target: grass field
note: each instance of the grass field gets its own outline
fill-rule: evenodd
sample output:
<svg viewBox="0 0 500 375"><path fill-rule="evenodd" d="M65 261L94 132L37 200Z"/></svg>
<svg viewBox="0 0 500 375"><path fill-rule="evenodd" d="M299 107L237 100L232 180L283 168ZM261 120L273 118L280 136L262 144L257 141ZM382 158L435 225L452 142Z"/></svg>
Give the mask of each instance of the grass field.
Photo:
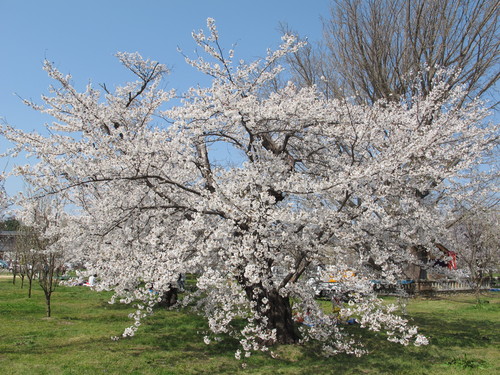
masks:
<svg viewBox="0 0 500 375"><path fill-rule="evenodd" d="M85 287L59 287L53 295L53 318L45 318L43 294L39 288L35 288L32 299L27 299L27 290L12 284L10 275L0 274L0 374L76 374L297 374L500 374L500 293L486 295L482 298L490 302L477 305L472 296L457 295L434 299L418 299L410 301L408 308L409 317L430 340L430 345L423 347L404 347L389 343L379 335L372 335L367 343L372 354L359 358L343 355L331 358L322 358L314 345L296 346L282 346L275 349L280 358L273 359L263 354L252 355L244 364L233 357L238 344L229 339L208 346L203 343L202 332L208 328L202 319L187 312L160 311L145 321L135 337L112 342L110 337L121 334L130 321L127 316L131 311L128 306L107 304L110 294L93 292Z"/></svg>

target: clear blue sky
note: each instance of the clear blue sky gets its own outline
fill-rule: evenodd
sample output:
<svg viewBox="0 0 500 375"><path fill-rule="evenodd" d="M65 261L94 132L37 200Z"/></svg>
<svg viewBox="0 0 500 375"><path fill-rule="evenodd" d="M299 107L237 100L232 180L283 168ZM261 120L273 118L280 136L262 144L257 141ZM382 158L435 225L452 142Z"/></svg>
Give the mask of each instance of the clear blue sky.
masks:
<svg viewBox="0 0 500 375"><path fill-rule="evenodd" d="M105 83L109 88L133 78L120 66L113 54L118 51L139 52L142 56L162 62L174 70L167 80L167 87L182 90L198 83L199 79L177 51L178 46L187 54L193 56L195 45L191 38L191 31L206 27L206 18L211 17L216 20L222 42L227 49L236 44L236 57L247 60L265 55L266 49L277 46L280 41L279 23L284 23L311 40L319 40L322 31L321 16L328 16L330 0L324 0L147 0L0 0L0 118L11 125L27 130L35 130L51 119L35 112L24 105L18 96L40 102L40 95L46 93L51 82L41 68L44 58L52 61L62 72L71 74L77 86L82 87L91 80L94 84ZM15 194L22 186L19 180L7 180L6 188L9 195ZM0 171L11 168L18 161L0 159ZM7 146L4 140L0 139L0 153L4 152Z"/></svg>

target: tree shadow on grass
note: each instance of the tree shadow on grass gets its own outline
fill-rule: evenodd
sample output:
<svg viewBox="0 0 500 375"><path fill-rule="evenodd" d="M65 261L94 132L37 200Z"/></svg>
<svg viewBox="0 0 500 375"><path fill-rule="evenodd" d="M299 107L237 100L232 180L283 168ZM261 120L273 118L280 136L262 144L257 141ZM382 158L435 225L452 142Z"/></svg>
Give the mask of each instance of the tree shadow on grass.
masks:
<svg viewBox="0 0 500 375"><path fill-rule="evenodd" d="M492 348L499 340L499 331L498 323L492 320L461 319L453 321L437 318L428 314L415 314L410 323L420 327L420 331L430 339L430 346L416 347L410 345L406 347L386 340L385 335L367 331L356 326L345 327L349 333L358 334L366 338L365 345L370 354L362 357L356 357L342 354L334 357L326 358L322 355L321 343L308 343L298 346L275 346L270 350L283 354L273 361L280 368L304 368L315 369L323 373L325 369L335 366L337 373L365 373L373 368L380 373L407 373L409 365L414 367L417 362L419 368L430 373L434 365L444 365L453 359L453 354L468 348ZM159 316L156 322L154 318L144 327L145 331L157 331L159 324L163 324L162 333L157 333L150 344L162 351L184 353L188 358L205 359L216 357L234 358L234 352L240 348L238 340L222 334L222 341L207 345L203 344L203 336L208 329L206 321L197 315L180 312L168 312L163 316ZM269 354L251 356L249 361L255 365L262 363L268 367Z"/></svg>
<svg viewBox="0 0 500 375"><path fill-rule="evenodd" d="M364 343L370 354L360 357L343 354L330 358L324 358L321 353L321 343L309 343L301 347L300 361L302 365L309 363L308 368L327 368L334 365L336 369L335 373L364 374L368 373L393 374L409 373L417 367L424 373L432 373L434 365L448 365L454 358L454 354L473 348L492 348L500 343L500 328L497 322L485 319L481 321L470 319L464 320L450 321L433 317L423 314L416 314L411 323L420 327L420 332L429 337L429 346L416 347L411 345L405 346L387 341L384 334L367 331L355 326L346 328L349 333L358 334L365 338ZM280 362L287 363L285 358Z"/></svg>
<svg viewBox="0 0 500 375"><path fill-rule="evenodd" d="M491 346L495 342L500 342L500 323L487 319L478 320L476 319L463 319L451 321L430 317L415 316L412 320L416 325L420 327L420 331L425 335L429 337L430 344L441 348L454 347L470 347L478 348Z"/></svg>

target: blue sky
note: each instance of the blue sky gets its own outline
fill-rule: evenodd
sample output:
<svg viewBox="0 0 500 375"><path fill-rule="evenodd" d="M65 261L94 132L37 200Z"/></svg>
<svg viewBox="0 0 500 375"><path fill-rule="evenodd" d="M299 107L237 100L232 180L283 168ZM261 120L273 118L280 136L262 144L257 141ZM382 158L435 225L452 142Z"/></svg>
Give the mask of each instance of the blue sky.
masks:
<svg viewBox="0 0 500 375"><path fill-rule="evenodd" d="M52 61L62 72L71 74L77 87L83 87L90 81L95 84L104 83L110 88L133 78L120 65L114 56L117 51L138 52L143 56L162 62L172 69L172 73L167 79L167 87L183 90L198 83L200 78L191 67L187 66L177 50L178 46L188 55L193 56L195 45L191 37L191 32L205 27L207 17L215 18L224 47L229 48L236 43L236 58L248 60L265 55L266 49L276 47L280 41L279 23L284 23L312 41L320 39L322 30L321 17L328 15L330 0L251 0L246 1L232 0L79 0L0 0L0 119L13 126L28 130L36 130L51 119L26 107L19 97L40 102L40 95L46 93L51 82L41 68L44 58ZM5 185L9 195L15 194L23 186L18 179L9 179ZM0 159L0 172L11 168L18 160ZM0 154L7 148L5 140L0 139Z"/></svg>

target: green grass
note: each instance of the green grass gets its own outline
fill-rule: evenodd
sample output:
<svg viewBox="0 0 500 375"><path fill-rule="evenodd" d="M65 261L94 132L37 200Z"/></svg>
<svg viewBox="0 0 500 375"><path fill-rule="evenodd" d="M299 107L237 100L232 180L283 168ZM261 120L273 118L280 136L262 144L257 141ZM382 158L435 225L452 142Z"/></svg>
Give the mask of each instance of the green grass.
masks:
<svg viewBox="0 0 500 375"><path fill-rule="evenodd" d="M207 327L203 319L186 312L159 311L145 321L135 337L114 342L109 337L121 334L130 321L127 315L132 311L128 306L107 304L110 294L93 292L85 287L59 287L53 294L53 318L46 319L43 292L35 287L32 299L27 299L27 290L13 285L10 278L0 275L0 374L76 374L313 374L500 374L500 293L492 294L482 297L490 303L475 304L474 296L449 296L438 299L418 299L410 301L408 308L409 317L430 339L430 345L423 347L404 347L387 342L381 335L372 334L367 342L371 355L358 358L345 355L329 358L320 357L316 345L282 346L274 349L279 355L279 359L272 359L266 354L255 354L246 361L246 368L242 368L242 362L234 359L234 353L238 346L234 340L228 339L206 346L201 339Z"/></svg>

